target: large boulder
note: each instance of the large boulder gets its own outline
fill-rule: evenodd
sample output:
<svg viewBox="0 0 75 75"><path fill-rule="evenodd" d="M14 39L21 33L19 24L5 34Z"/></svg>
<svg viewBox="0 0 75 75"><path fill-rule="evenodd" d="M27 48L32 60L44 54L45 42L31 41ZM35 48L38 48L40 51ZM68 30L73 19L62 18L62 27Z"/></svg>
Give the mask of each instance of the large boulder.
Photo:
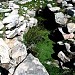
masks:
<svg viewBox="0 0 75 75"><path fill-rule="evenodd" d="M18 15L18 10L16 9L17 10L13 10L8 16L3 19L3 24L7 24L12 23L18 24L19 14Z"/></svg>
<svg viewBox="0 0 75 75"><path fill-rule="evenodd" d="M15 37L17 34L17 28L11 31L9 30L5 32L7 34L5 36L10 39Z"/></svg>
<svg viewBox="0 0 75 75"><path fill-rule="evenodd" d="M60 7L53 7L48 9L52 10L51 11L55 12L60 10Z"/></svg>
<svg viewBox="0 0 75 75"><path fill-rule="evenodd" d="M9 71L12 75L14 71L16 66L17 66L26 58L27 54L26 46L22 43L17 40L14 44L12 48L11 47L10 57L13 59L10 60L10 64L12 65L9 65L10 67Z"/></svg>
<svg viewBox="0 0 75 75"><path fill-rule="evenodd" d="M17 40L14 44L11 50L11 51L10 55L11 53L10 57L11 56L14 61L15 59L16 64L21 62L27 55L27 53L26 46L22 43ZM14 63L13 62L13 64L14 64Z"/></svg>
<svg viewBox="0 0 75 75"><path fill-rule="evenodd" d="M45 68L40 62L37 57L36 59L32 54L29 54L25 60L16 68L14 75L21 75L19 74L24 75L42 75L40 74L45 75L49 75Z"/></svg>

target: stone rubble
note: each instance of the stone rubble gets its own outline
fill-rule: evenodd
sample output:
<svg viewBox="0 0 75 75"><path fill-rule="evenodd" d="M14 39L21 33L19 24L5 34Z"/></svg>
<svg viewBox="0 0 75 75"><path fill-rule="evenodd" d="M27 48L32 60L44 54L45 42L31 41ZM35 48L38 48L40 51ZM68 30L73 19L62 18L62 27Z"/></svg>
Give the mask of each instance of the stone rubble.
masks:
<svg viewBox="0 0 75 75"><path fill-rule="evenodd" d="M57 23L62 25L66 24L68 20L65 15L61 12L57 12L59 13L55 13L55 19Z"/></svg>
<svg viewBox="0 0 75 75"><path fill-rule="evenodd" d="M28 32L29 28L33 28L32 27L37 25L37 21L38 22L36 18L34 18L36 11L36 9L29 9L25 6L26 7L20 7L27 12L23 12L23 15L20 15L19 12L20 6L14 2L18 2L20 4L24 4L28 2L30 2L33 0L26 0L18 1L20 0L16 0L12 1L8 1L8 8L3 10L1 2L0 4L0 13L4 13L5 15L2 21L0 21L0 34L3 34L4 32L4 39L0 38L1 43L0 44L0 56L1 66L9 71L9 75L42 75L49 75L45 68L40 62L38 58L36 58L31 54L27 54L27 50L26 46L22 43L23 39L23 34ZM53 57L56 59L60 58L60 62L62 67L66 67L65 66L70 68L71 67L66 65L72 64L71 65L75 67L75 50L74 52L75 44L75 23L70 20L70 21L68 20L72 17L75 17L75 8L74 6L75 0L69 1L71 0L56 0L57 4L57 6L52 6L49 2L47 5L48 9L53 13L54 13L54 18L55 22L52 24L59 25L53 30L52 30L50 35L49 36L50 39L56 43L53 46L54 54L52 54L52 58ZM47 25L48 23L48 21L51 25L50 20L53 18L49 17L51 18L48 18ZM47 16L49 16L50 16L50 14L48 11L49 15L46 16L44 15L46 18L47 20ZM3 31L2 30L3 28L7 28ZM47 1L51 1L53 0L49 0ZM44 1L40 1L41 3ZM42 8L41 4L40 7ZM62 8L62 12L61 10Z"/></svg>
<svg viewBox="0 0 75 75"><path fill-rule="evenodd" d="M19 5L15 4L15 2L19 1L17 2L21 4L25 3L24 4L33 0L24 0L20 1L16 0L12 1L8 1L8 7L7 9L3 9L2 6L2 4L0 4L1 7L0 8L1 11L0 12L5 14L2 20L1 22L0 20L0 34L3 34L4 39L0 38L0 62L1 60L0 66L5 69L3 69L4 73L7 69L7 73L5 74L1 72L4 75L21 75L19 74L24 75L42 75L40 74L45 75L49 75L45 68L40 62L38 58L36 58L31 54L28 55L26 46L22 43L23 39L23 35L25 32L26 34L29 29L30 28L37 25L37 21L38 22L36 18L34 18L36 10L34 9L31 10L26 7L23 7L24 10L28 12L22 15L23 16L19 15L19 7L20 9ZM9 70L9 74L7 74L8 72Z"/></svg>
<svg viewBox="0 0 75 75"><path fill-rule="evenodd" d="M5 27L4 26L1 20L0 23L0 30Z"/></svg>
<svg viewBox="0 0 75 75"><path fill-rule="evenodd" d="M59 11L58 13L58 11L56 12L52 11L54 12L56 24L59 25L53 30L52 30L50 35L49 36L50 40L54 41L55 43L53 46L54 54L53 52L52 56L54 59L59 61L60 65L58 65L62 68L64 68L65 67L74 69L75 67L74 62L75 64L75 50L74 52L75 46L75 21L74 23L75 20L73 21L69 19L73 17L74 19L75 17L75 0L57 0L57 4L60 8L61 10L62 8L63 12ZM69 16L71 17L68 17Z"/></svg>
<svg viewBox="0 0 75 75"><path fill-rule="evenodd" d="M7 44L6 44L2 38L0 38L0 43L1 41L0 46L0 62L3 63L9 63L10 60L9 55L9 49L10 49Z"/></svg>

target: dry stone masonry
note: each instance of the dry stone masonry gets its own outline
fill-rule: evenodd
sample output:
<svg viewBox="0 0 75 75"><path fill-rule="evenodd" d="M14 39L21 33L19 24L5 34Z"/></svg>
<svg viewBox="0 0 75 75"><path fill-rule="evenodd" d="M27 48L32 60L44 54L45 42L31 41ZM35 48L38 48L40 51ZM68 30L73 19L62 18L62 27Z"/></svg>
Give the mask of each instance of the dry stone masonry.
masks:
<svg viewBox="0 0 75 75"><path fill-rule="evenodd" d="M28 11L22 15L19 14L19 12L20 6L15 3L16 2L18 1L18 3L23 4L27 3L28 2L33 1L31 0L23 0L21 1L15 0L12 1L8 1L7 6L9 6L5 9L4 10L3 5L4 4L0 3L0 11L1 15L3 12L4 16L2 20L0 20L0 34L3 35L3 40L1 37L0 39L0 43L1 41L0 46L0 70L2 75L42 75L40 74L45 75L49 75L44 66L40 63L39 59L34 57L32 54L28 54L27 51L27 49L25 45L24 44L23 42L22 44L23 39L23 35L25 32L26 34L28 30L34 26L36 26L38 21L36 20L38 19L34 18L35 14L35 9L31 9L31 10L26 7L24 7L22 8L26 11Z"/></svg>
<svg viewBox="0 0 75 75"><path fill-rule="evenodd" d="M3 40L1 37L0 40L0 65L1 73L4 75L49 75L44 66L40 63L39 59L34 57L32 54L28 54L27 52L27 48L26 47L22 41L23 41L23 34L28 32L29 28L33 28L32 27L37 25L37 21L38 22L36 18L34 18L35 14L38 18L39 16L45 19L45 21L43 23L45 28L49 31L50 31L50 34L48 35L49 39L53 41L54 42L53 47L54 53L51 55L54 59L59 61L59 66L62 68L66 67L69 68L74 69L75 67L75 21L73 18L75 17L75 0L56 0L56 2L57 6L53 6L50 2L54 0L48 0L46 1L50 1L46 6L45 8L42 8L41 4L40 7L41 9L36 11L36 9L28 9L25 5L24 7L20 7L20 4L24 4L28 2L30 2L33 0L24 0L20 1L18 0L14 0L12 1L8 1L7 4L7 8L4 9L4 2L2 3L0 3L0 12L3 16L2 20L0 20L0 34L3 35ZM23 15L19 14L20 8L24 10ZM45 2L40 0L40 3ZM17 2L18 2L18 4L14 3ZM71 18L74 20L74 21L71 20ZM54 2L53 4L55 4Z"/></svg>

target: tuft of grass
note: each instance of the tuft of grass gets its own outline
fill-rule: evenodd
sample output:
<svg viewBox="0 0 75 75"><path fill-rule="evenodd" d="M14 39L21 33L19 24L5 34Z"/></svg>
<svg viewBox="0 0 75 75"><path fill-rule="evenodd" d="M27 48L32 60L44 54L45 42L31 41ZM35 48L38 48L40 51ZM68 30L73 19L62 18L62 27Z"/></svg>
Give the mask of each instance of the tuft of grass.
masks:
<svg viewBox="0 0 75 75"><path fill-rule="evenodd" d="M52 44L53 42L48 39L47 37L45 40L36 44L36 48L38 51L38 55L37 56L42 63L45 63L47 61L52 61L53 60L51 56L52 52L53 54Z"/></svg>
<svg viewBox="0 0 75 75"><path fill-rule="evenodd" d="M1 12L0 15L0 20L2 20L4 16L4 13Z"/></svg>

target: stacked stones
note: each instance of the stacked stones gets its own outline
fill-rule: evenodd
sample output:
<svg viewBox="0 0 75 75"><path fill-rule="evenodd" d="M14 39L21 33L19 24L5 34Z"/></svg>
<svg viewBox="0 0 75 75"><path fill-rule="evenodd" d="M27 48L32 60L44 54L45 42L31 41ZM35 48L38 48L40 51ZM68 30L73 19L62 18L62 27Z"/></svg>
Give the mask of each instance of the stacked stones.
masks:
<svg viewBox="0 0 75 75"><path fill-rule="evenodd" d="M42 23L44 23L44 27L48 30L50 31L49 38L51 40L54 42L53 46L54 54L53 52L52 56L54 59L59 61L59 65L62 69L63 68L65 67L74 69L75 67L75 49L74 51L75 47L75 23L69 21L69 18L75 16L73 15L75 14L69 15L72 13L68 14L68 10L67 13L65 13L68 8L72 9L70 10L74 9L74 0L70 1L71 0L65 0L67 5L66 6L62 4L64 3L65 5L64 0L57 0L59 6L60 3L60 5L61 7L57 7L52 7L52 6L51 4L47 4L47 6L39 11L36 12L37 17L40 16L42 16L40 17L47 19ZM64 9L65 12L63 13L59 10L63 8L61 8L62 7L64 7L65 11ZM74 13L74 11L72 12Z"/></svg>
<svg viewBox="0 0 75 75"><path fill-rule="evenodd" d="M26 12L27 13L23 12L25 13L21 16L19 14L19 7L20 9L19 5L15 4L15 2L13 1L8 1L8 8L6 9L2 9L4 8L0 7L0 13L4 13L5 14L2 21L0 21L0 34L3 34L4 39L0 38L0 62L1 62L0 65L0 72L1 72L0 74L4 75L8 75L9 72L9 75L36 75L34 74L39 75L49 75L45 68L44 67L37 58L35 58L32 54L28 54L27 51L27 49L25 45L24 44L23 42L22 44L23 39L23 35L25 32L26 34L29 29L30 28L37 25L37 19L34 18L35 14L35 9L31 9L30 11L27 7L22 7L22 10L23 8ZM23 0L24 3L30 1L32 0L25 0L25 1ZM1 6L3 5L1 4L0 4ZM16 1L18 0L14 0ZM4 32L3 30L4 28Z"/></svg>

